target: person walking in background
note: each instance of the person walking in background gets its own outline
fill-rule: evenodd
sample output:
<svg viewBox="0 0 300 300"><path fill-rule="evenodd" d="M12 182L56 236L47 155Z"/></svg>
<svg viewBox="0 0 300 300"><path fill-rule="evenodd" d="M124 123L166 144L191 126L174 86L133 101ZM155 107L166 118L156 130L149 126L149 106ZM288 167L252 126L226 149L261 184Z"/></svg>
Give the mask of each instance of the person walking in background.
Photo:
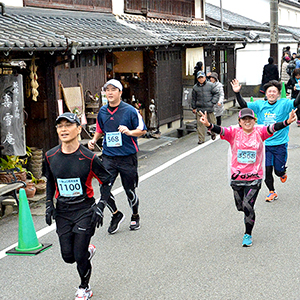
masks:
<svg viewBox="0 0 300 300"><path fill-rule="evenodd" d="M206 128L200 121L201 116L200 111L205 112L206 110L209 122L215 124L216 120L214 113L214 105L218 102L219 98L219 91L217 85L211 82L206 80L206 76L204 72L199 71L197 75L198 81L194 86L192 92L192 100L191 104L194 114L196 114L197 121L198 143L199 144L205 143L205 136ZM215 133L211 133L211 138L214 140L216 137Z"/></svg>
<svg viewBox="0 0 300 300"><path fill-rule="evenodd" d="M289 56L285 56L283 59L283 62L281 68L281 82L284 82L286 86L287 84L287 83L290 78L289 74L287 72L288 65L291 59L290 60Z"/></svg>
<svg viewBox="0 0 300 300"><path fill-rule="evenodd" d="M291 59L287 66L286 70L287 74L290 76L291 79L293 75L293 71L294 71L296 67L296 63L295 61Z"/></svg>
<svg viewBox="0 0 300 300"><path fill-rule="evenodd" d="M260 91L263 94L265 94L264 85L270 81L273 80L279 80L279 73L278 68L275 64L274 66L274 59L271 57L269 57L268 62L269 63L265 65L263 69Z"/></svg>
<svg viewBox="0 0 300 300"><path fill-rule="evenodd" d="M233 190L236 207L238 211L244 212L244 218L245 230L242 243L243 248L252 246L252 232L255 222L255 212L254 207L261 185L263 177L264 141L273 135L273 133L286 127L296 120L295 112L293 110L288 119L281 122L266 126L255 126L256 118L252 109L244 108L239 112L238 119L239 126L232 126L227 128L212 124L208 121L206 112L201 116L200 121L210 130L220 135L221 139L228 141L231 147L230 170L230 184Z"/></svg>
<svg viewBox="0 0 300 300"><path fill-rule="evenodd" d="M214 111L216 118L216 124L220 126L221 126L221 117L224 111L224 103L223 105L224 99L224 92L223 85L218 79L218 74L215 72L211 72L213 73L208 73L207 76L211 82L216 84L218 88L219 94L219 98L218 102L214 105Z"/></svg>
<svg viewBox="0 0 300 300"><path fill-rule="evenodd" d="M242 97L240 93L241 86L238 80L234 79L231 83L233 91L235 92L237 100L242 109L247 107L252 109L257 116L257 124L266 126L277 122L281 122L288 118L290 112L300 104L300 93L294 101L284 98L280 100L281 92L281 84L276 80L271 81L264 86L266 93L266 100L258 100L254 102L246 102ZM269 195L265 198L266 202L272 202L278 198L274 185L273 170L275 175L279 177L281 182L285 183L287 179L286 169L287 157L288 155L287 150L289 138L288 134L290 129L288 127L278 132L277 132L265 142L265 150L266 154L265 165L266 166L265 173L265 183L269 191Z"/></svg>
<svg viewBox="0 0 300 300"><path fill-rule="evenodd" d="M121 98L123 88L122 83L115 79L111 79L105 83L104 88L108 100L108 104L101 107L97 117L96 132L93 138L88 144L89 149L93 150L98 139L104 134L103 145L103 153L102 157L104 166L112 175L111 184L113 185L119 173L120 175L122 184L127 196L127 199L132 211L131 222L129 227L131 231L140 229L140 217L138 211L139 203L139 199L135 192L138 185L138 162L137 157L138 147L137 138L145 134L147 129L140 113L132 106L122 101ZM113 215L108 231L111 235L118 231L120 224L125 218L124 214L118 210L112 193L108 199L107 206Z"/></svg>
<svg viewBox="0 0 300 300"><path fill-rule="evenodd" d="M296 56L296 58L294 60L296 64L295 68L298 69L296 68L300 68L300 56L299 52Z"/></svg>
<svg viewBox="0 0 300 300"><path fill-rule="evenodd" d="M102 225L103 219L103 210L106 204L110 194L111 184L111 175L104 167L98 156L80 144L78 140L81 130L80 122L76 114L70 113L65 113L56 118L56 125L57 131L61 144L48 151L45 155L44 172L47 179L46 202L46 223L50 226L54 217L56 221L56 230L59 237L62 258L67 263L71 264L76 262L81 282L75 296L75 300L84 299L90 299L93 295L89 282L92 270L91 261L96 249L94 245L90 244L91 238L94 234L96 226ZM92 179L94 176L101 185L101 198L97 205L93 196ZM53 199L54 195L56 199L56 207L54 206Z"/></svg>
<svg viewBox="0 0 300 300"><path fill-rule="evenodd" d="M194 69L194 74L193 72L194 80L194 84L196 84L198 82L197 77L197 75L199 71L203 71L203 65L202 61L198 61L195 66Z"/></svg>
<svg viewBox="0 0 300 300"><path fill-rule="evenodd" d="M283 57L286 56L288 56L291 60L292 54L291 56L290 46L288 46L284 48L283 51Z"/></svg>
<svg viewBox="0 0 300 300"><path fill-rule="evenodd" d="M292 76L289 80L287 84L287 88L291 90L291 100L295 100L297 97L300 91L300 69L295 69L293 72ZM298 109L296 113L297 117L297 126L300 127L300 106L298 106Z"/></svg>

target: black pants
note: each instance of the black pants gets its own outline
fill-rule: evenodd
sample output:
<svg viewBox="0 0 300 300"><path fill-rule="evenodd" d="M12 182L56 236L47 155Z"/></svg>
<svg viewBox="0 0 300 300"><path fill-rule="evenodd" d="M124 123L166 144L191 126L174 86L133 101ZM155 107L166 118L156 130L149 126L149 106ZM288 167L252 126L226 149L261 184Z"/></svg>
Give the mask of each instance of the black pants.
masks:
<svg viewBox="0 0 300 300"><path fill-rule="evenodd" d="M120 174L122 185L124 189L127 196L128 202L132 210L133 214L137 214L138 212L139 200L136 194L135 190L138 185L138 170L137 172L138 165L137 154L133 154L128 156L111 156L103 155L103 164L106 169L112 174L112 179L111 183L113 184L119 173ZM112 193L107 204L108 207L112 213L116 211L117 207Z"/></svg>
<svg viewBox="0 0 300 300"><path fill-rule="evenodd" d="M249 186L241 186L231 185L234 192L234 196L236 207L238 211L243 211L244 213L245 233L250 234L251 236L255 221L255 214L254 207L259 191L261 187L261 183L258 183L260 184Z"/></svg>
<svg viewBox="0 0 300 300"><path fill-rule="evenodd" d="M81 281L80 288L84 288L88 287L89 281L91 274L92 269L91 264L88 258L90 254L88 250L91 238L95 232L95 228L91 224L91 214L86 214L86 209L66 212L57 210L56 220L57 232L59 239L62 257L65 262L72 264L76 262L78 271Z"/></svg>

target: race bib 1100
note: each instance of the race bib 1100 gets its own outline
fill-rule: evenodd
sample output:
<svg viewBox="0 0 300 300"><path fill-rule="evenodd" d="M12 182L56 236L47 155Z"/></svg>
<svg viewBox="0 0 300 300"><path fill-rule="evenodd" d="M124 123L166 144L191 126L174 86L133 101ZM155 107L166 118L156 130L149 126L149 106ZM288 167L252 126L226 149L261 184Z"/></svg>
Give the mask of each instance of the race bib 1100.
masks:
<svg viewBox="0 0 300 300"><path fill-rule="evenodd" d="M83 193L81 182L79 178L75 178L61 179L58 178L57 180L58 188L60 195L66 197L74 197L82 195Z"/></svg>

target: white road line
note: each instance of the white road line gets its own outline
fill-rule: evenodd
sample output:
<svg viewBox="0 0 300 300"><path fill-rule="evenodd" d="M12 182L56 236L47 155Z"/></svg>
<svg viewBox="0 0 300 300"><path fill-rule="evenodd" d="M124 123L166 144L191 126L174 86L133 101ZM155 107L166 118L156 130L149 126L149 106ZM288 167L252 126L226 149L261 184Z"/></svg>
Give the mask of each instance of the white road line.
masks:
<svg viewBox="0 0 300 300"><path fill-rule="evenodd" d="M174 158L158 167L147 173L139 177L139 183L153 176L169 167L199 150L209 145L215 141L210 140L206 142L180 155ZM48 226L36 232L37 236L37 238L41 237L52 231L56 229L55 223L54 223L50 226ZM6 251L7 251L19 245L16 243L0 251L0 260L6 256ZM120 187L112 191L112 193L114 196L122 192L124 187ZM217 135L215 142L219 139L219 135Z"/></svg>

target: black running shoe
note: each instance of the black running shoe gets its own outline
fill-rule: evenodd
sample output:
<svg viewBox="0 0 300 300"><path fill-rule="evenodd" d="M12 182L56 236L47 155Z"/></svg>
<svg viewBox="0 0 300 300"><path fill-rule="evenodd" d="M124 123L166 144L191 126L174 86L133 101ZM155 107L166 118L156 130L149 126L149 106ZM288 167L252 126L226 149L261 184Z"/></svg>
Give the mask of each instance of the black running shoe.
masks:
<svg viewBox="0 0 300 300"><path fill-rule="evenodd" d="M140 222L139 224L140 218L138 214L135 215L132 215L131 219L130 230L136 230L140 229Z"/></svg>
<svg viewBox="0 0 300 300"><path fill-rule="evenodd" d="M119 211L115 214L113 214L108 231L111 235L112 234L116 233L119 229L121 222L123 222L125 218L125 215L121 212Z"/></svg>

